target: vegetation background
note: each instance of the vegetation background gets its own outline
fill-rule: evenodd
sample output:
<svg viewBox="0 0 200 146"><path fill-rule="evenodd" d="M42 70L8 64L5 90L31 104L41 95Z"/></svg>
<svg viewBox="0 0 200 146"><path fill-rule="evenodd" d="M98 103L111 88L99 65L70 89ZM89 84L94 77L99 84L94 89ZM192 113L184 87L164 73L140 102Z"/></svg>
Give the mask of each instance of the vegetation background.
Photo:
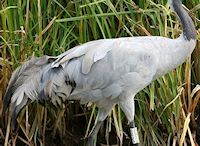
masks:
<svg viewBox="0 0 200 146"><path fill-rule="evenodd" d="M169 37L174 38L178 37L181 32L181 26L178 22L177 17L168 8L166 4L168 0L69 0L0 0L0 110L2 110L3 98L5 91L13 70L32 56L53 55L58 55L71 48L89 41L106 38L113 38L129 36L144 36L148 35ZM198 35L198 42L195 50L190 58L180 67L155 81L136 96L136 115L135 119L139 132L141 144L145 146L184 146L200 144L200 121L199 114L200 109L198 104L200 96L200 51L200 0L183 0L183 4L194 21ZM62 109L54 109L48 106L44 107L37 103L31 104L23 109L18 119L19 123L18 131L16 135L11 132L9 124L11 118L8 116L7 134L4 134L1 126L0 128L0 145L11 146L26 145L30 146L37 145L49 145L78 146L85 145L85 140L94 123L97 112L96 106L90 103L86 105L80 105L78 101L68 101ZM127 130L127 121L122 111L116 106L106 120L98 136L98 144L123 145L130 145L130 141Z"/></svg>

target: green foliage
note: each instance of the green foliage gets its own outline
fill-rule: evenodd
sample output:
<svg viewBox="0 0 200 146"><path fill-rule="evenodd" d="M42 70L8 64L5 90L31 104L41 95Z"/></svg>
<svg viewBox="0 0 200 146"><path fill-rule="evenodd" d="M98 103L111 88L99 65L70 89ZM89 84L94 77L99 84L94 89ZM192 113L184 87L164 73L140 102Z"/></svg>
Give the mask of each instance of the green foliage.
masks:
<svg viewBox="0 0 200 146"><path fill-rule="evenodd" d="M78 0L73 0L69 1L63 0L5 0L0 2L0 111L3 104L2 101L8 82L13 70L33 55L37 56L41 56L45 54L55 56L75 46L92 40L131 36L136 36L157 35L175 38L180 34L181 30L180 26L174 14L170 12L166 4L167 0ZM200 59L199 51L200 43L198 42L197 47L192 56L180 67L155 81L136 96L136 124L139 130L141 144L147 146L157 146L161 145L166 146L186 144L194 145L195 141L195 120L197 115L195 111L197 107L200 95L199 89L198 85L200 81L200 67L199 63ZM69 101L62 109L53 109L49 107L43 107L37 103L31 104L22 111L18 120L19 124L18 135L14 135L8 130L7 135L3 134L0 126L0 139L3 139L6 145L22 144L23 145L37 145L48 144L53 145L53 137L60 138L60 145L84 145L85 141L84 137L88 134L92 127L97 113L94 105L89 104L81 107L78 102L73 102ZM123 129L128 122L119 107L115 107L106 121L103 129L100 133L98 143L111 143L121 145L127 143L126 135ZM183 4L190 9L190 14L195 22L198 34L198 40L200 40L200 0L193 0L189 1L183 0ZM186 124L190 119L190 125ZM7 119L9 124L10 118Z"/></svg>

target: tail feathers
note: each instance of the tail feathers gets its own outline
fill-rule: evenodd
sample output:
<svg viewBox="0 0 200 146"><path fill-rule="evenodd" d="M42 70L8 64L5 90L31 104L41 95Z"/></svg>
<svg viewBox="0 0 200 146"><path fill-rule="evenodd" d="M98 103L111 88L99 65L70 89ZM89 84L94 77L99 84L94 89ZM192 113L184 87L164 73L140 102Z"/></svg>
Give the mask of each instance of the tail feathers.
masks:
<svg viewBox="0 0 200 146"><path fill-rule="evenodd" d="M66 73L62 66L61 66L54 68L50 68L50 69L45 71L43 74L42 79L41 86L40 86L42 90L40 91L39 95L39 99L40 101L48 99L50 103L57 107L60 107L65 100L69 97L73 89L71 82L69 82L69 78Z"/></svg>
<svg viewBox="0 0 200 146"><path fill-rule="evenodd" d="M31 101L38 100L39 87L42 74L43 71L54 58L52 58L48 56L43 56L45 57L37 58L33 58L25 63L17 69L13 73L7 88L6 94L5 94L3 102L3 110L2 115L3 119L2 123L5 129L5 114L10 104L11 104L11 117L12 129L15 130L16 126L16 120L19 113L24 106L26 106L28 101L31 100Z"/></svg>
<svg viewBox="0 0 200 146"><path fill-rule="evenodd" d="M3 105L2 118L2 126L5 132L6 126L6 121L5 117L6 119L5 115L10 103L11 99L12 96L15 90L15 86L13 85L15 85L18 78L20 74L20 71L24 69L21 68L17 68L13 73L11 77L10 81L8 85L7 90L4 97L3 101Z"/></svg>
<svg viewBox="0 0 200 146"><path fill-rule="evenodd" d="M21 109L27 105L28 101L28 97L24 96L24 97L21 103L17 105L16 103L12 103L11 108L12 109L11 112L11 120L12 118L11 124L12 130L15 131L16 130L17 120L18 114L20 113Z"/></svg>
<svg viewBox="0 0 200 146"><path fill-rule="evenodd" d="M4 99L3 108L3 112L2 114L4 118L2 123L5 125L5 114L10 104L11 106L11 119L12 129L15 130L16 128L17 118L19 113L23 107L27 105L29 101L34 101L36 100L41 102L45 101L49 101L51 103L55 106L61 106L63 102L67 99L76 87L76 83L67 75L67 71L61 66L55 68L51 67L51 63L56 59L52 57L45 56L41 58L33 58L25 63L14 72L9 83Z"/></svg>
<svg viewBox="0 0 200 146"><path fill-rule="evenodd" d="M15 88L13 85L15 84L17 79L18 79L20 72L21 69L19 68L17 68L13 73L11 77L10 81L8 85L7 90L4 97L3 108L3 113L4 115L8 107L12 96L14 92Z"/></svg>

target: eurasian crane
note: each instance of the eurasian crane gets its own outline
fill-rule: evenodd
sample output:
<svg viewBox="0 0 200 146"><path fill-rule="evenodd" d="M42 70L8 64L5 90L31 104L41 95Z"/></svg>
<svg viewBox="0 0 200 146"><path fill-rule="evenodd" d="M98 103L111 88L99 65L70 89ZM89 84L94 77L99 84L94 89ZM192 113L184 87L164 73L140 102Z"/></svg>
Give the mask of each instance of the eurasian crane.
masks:
<svg viewBox="0 0 200 146"><path fill-rule="evenodd" d="M11 78L4 98L3 109L3 117L10 103L11 105L11 110L12 128L14 129L16 125L16 119L21 109L27 104L28 100L35 101L50 101L56 106L61 104L64 100L80 100L81 103L94 102L99 109L98 112L98 120L89 137L87 145L90 146L96 145L95 140L100 127L110 111L117 104L120 106L128 119L131 133L131 137L133 144L139 143L137 132L134 122L135 107L134 102L134 96L140 91L154 80L172 70L184 62L187 57L191 54L195 47L196 43L196 32L194 24L188 14L182 6L181 0L168 0L171 7L177 15L182 25L182 33L178 38L174 39L158 36L129 37L110 39L105 39L93 41L80 45L71 49L56 57L46 56L39 58L33 58L25 63L14 71Z"/></svg>

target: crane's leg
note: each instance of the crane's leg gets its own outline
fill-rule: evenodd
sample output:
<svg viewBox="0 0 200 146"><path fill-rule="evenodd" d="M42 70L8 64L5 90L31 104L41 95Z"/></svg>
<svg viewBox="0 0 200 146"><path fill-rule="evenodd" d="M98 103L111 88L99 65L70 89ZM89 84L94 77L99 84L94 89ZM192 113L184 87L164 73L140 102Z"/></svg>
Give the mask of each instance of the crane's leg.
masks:
<svg viewBox="0 0 200 146"><path fill-rule="evenodd" d="M85 146L96 146L97 135L101 126L103 123L103 122L109 113L112 109L113 105L112 106L108 106L103 108L104 107L99 108L98 113L97 121L90 133L88 137L87 145Z"/></svg>
<svg viewBox="0 0 200 146"><path fill-rule="evenodd" d="M104 121L98 121L91 132L88 138L87 145L85 146L96 146L97 135L100 128L103 122Z"/></svg>
<svg viewBox="0 0 200 146"><path fill-rule="evenodd" d="M135 127L134 118L135 112L135 108L134 97L132 96L128 97L127 97L120 100L119 105L121 109L122 109L126 116L129 122L130 133L132 142L134 146L139 146L139 137L137 129L137 127Z"/></svg>

